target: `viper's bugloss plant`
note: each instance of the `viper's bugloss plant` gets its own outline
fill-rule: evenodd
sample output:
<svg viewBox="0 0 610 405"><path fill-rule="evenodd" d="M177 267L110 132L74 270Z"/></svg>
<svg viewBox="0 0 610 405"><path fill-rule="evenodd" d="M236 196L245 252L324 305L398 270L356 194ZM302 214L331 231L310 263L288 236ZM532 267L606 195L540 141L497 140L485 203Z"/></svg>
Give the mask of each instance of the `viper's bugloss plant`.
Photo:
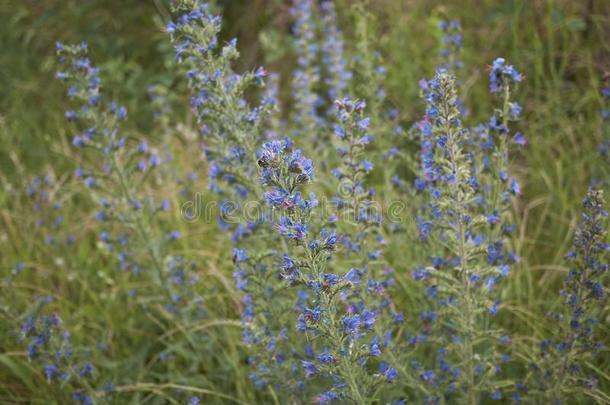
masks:
<svg viewBox="0 0 610 405"><path fill-rule="evenodd" d="M30 203L30 207L33 213L33 230L40 233L49 251L47 254L51 257L58 254L63 255L77 240L77 232L68 224L66 224L66 215L68 212L71 195L62 191L65 180L56 179L53 173L49 173L42 175L34 175L26 186L26 194Z"/></svg>
<svg viewBox="0 0 610 405"><path fill-rule="evenodd" d="M316 21L314 17L314 2L310 0L295 0L291 10L291 14L295 20L293 28L295 50L297 59L297 66L293 73L293 90L295 118L297 133L316 141L319 135L319 128L322 119L319 115L318 110L321 100L316 91L320 81L320 70L318 62L320 48L317 40L316 29Z"/></svg>
<svg viewBox="0 0 610 405"><path fill-rule="evenodd" d="M462 40L461 25L458 20L441 20L439 23L439 27L441 31L442 37L441 36L442 45L440 52L443 62L440 68L455 72L463 68L463 63L460 58L460 53L462 46Z"/></svg>
<svg viewBox="0 0 610 405"><path fill-rule="evenodd" d="M595 399L603 402L606 397L599 389L599 382L595 375L595 363L600 354L607 350L604 341L604 313L607 300L609 259L610 246L607 241L608 227L608 213L605 206L603 191L590 189L583 203L583 210L580 223L574 237L572 248L566 257L570 267L560 292L563 308L550 313L549 336L540 342L538 358L530 363L532 382L530 396L536 401L557 404L566 403L578 397Z"/></svg>
<svg viewBox="0 0 610 405"><path fill-rule="evenodd" d="M464 65L461 59L461 53L463 42L460 20L441 20L439 23L439 28L441 32L441 44L439 52L442 62L438 69L444 69L453 73L456 77L456 82L459 90L461 86L461 75ZM458 99L458 107L463 116L470 115L462 100Z"/></svg>
<svg viewBox="0 0 610 405"><path fill-rule="evenodd" d="M57 78L67 84L69 97L78 103L76 110L68 110L65 115L69 122L74 122L76 134L71 143L81 151L85 166L76 168L76 177L80 178L99 206L95 219L103 225L99 237L110 253L115 254L118 270L129 271L137 277L143 270L163 292L171 295L165 283L165 273L164 266L165 248L171 241L180 238L178 230L164 235L153 234L154 216L170 207L169 200L158 201L137 188L150 172L163 162L156 150L150 147L146 140L138 141L119 132L119 123L127 117L127 109L102 99L99 70L93 66L87 55L87 44L67 45L57 43L57 51L61 70L57 74Z"/></svg>
<svg viewBox="0 0 610 405"><path fill-rule="evenodd" d="M602 139L598 146L598 150L602 158L602 163L600 173L601 179L596 179L597 181L601 181L607 188L610 183L610 78L608 78L601 92L603 105L601 110L602 126Z"/></svg>
<svg viewBox="0 0 610 405"><path fill-rule="evenodd" d="M334 109L333 101L338 99L346 94L353 76L349 68L347 57L345 49L343 35L338 26L337 17L334 1L329 0L325 0L320 5L322 16L323 31L322 60L325 71L325 84L327 87L328 98L331 103L329 107L329 112L333 113Z"/></svg>
<svg viewBox="0 0 610 405"><path fill-rule="evenodd" d="M299 150L290 151L290 143L276 141L265 145L260 153L261 183L271 189L265 194L268 204L275 208L279 217L274 227L290 244L281 261L282 276L292 287L300 287L301 304L295 308L298 314L296 329L308 342L301 364L308 385L313 381L318 383L313 387L306 390L313 393L312 401L316 403L344 402L367 403L373 400L375 392L383 381L393 381L396 377L396 370L386 365L381 365L378 371L370 362L379 356L385 343L380 337L374 335L376 319L380 314L379 298L372 298L379 294L382 288L370 283L366 268L353 268L348 271L339 271L333 255L338 243L337 231L325 227L318 231L312 228L316 223L312 217L312 209L318 204L315 195L310 194L309 199L303 198L299 187L309 182L313 176L313 166L311 160L304 158ZM357 106L362 109L363 104L346 101L337 103L342 114L352 114ZM366 250L356 246L362 240L345 240L345 248L359 251ZM364 208L355 215L365 215Z"/></svg>
<svg viewBox="0 0 610 405"><path fill-rule="evenodd" d="M75 172L84 185L85 190L98 207L95 216L100 243L105 249L107 256L118 271L111 279L128 281L127 287L120 290L120 294L132 303L142 304L140 308L149 313L154 312L159 326L166 328L176 327L183 330L185 324L199 321L208 315L201 296L202 285L192 263L176 251L175 247L182 234L180 229L163 227L174 202L167 198L158 198L157 184L146 181L151 178L163 179L163 175L155 173L160 166L168 164L170 157L166 150L161 152L152 141L121 132L119 123L127 118L126 109L106 100L102 94L98 68L93 67L86 54L86 44L72 45L57 44L57 49L61 71L56 76L69 86L68 96L79 103L77 109L66 112L66 116L74 125L73 145L79 153L79 166ZM196 346L194 334L184 330L185 341L169 345L175 350L186 346L191 350ZM168 348L158 345L158 357L165 357ZM161 361L158 366L165 367Z"/></svg>
<svg viewBox="0 0 610 405"><path fill-rule="evenodd" d="M269 111L278 106L277 96L272 91L265 94L260 106L250 107L245 97L245 89L253 84L261 84L266 72L261 67L254 72L239 74L232 71L231 64L238 56L235 39L224 45L218 43L221 19L203 2L185 0L175 4L175 10L179 15L176 21L168 24L166 30L170 35L176 50L176 57L189 67L187 75L193 95L191 102L200 124L200 130L208 163L209 187L223 198L220 208L220 227L232 232L234 273L237 288L244 293L242 315L244 343L252 348L248 362L253 369L249 376L257 387L283 390L294 396L299 378L290 378L294 362L288 361L293 355L291 344L288 340L288 327L295 298L285 287L282 279L274 267L274 261L281 256L274 248L278 237L269 227L269 212L265 206L253 217L245 216L244 203L268 201L287 196L278 194L265 194L261 184L253 179L259 166L264 164L267 155L256 152L266 136L262 123L267 121ZM286 232L295 231L286 225Z"/></svg>
<svg viewBox="0 0 610 405"><path fill-rule="evenodd" d="M504 58L497 58L491 66L489 76L491 93L499 96L501 103L494 111L488 122L472 128L470 141L473 148L469 153L472 164L474 186L478 193L475 206L486 218L489 225L486 235L489 244L488 251L488 262L499 267L505 276L509 270L510 265L518 261L519 257L508 249L507 239L513 232L516 226L511 222L509 212L512 198L522 193L519 181L510 174L509 161L509 146L520 147L526 145L525 137L519 132L511 133L510 123L518 121L523 108L512 98L512 94L524 77L511 65L506 65Z"/></svg>
<svg viewBox="0 0 610 405"><path fill-rule="evenodd" d="M373 31L371 16L364 7L364 2L355 6L355 32L356 36L351 59L351 64L353 75L353 89L351 94L363 100L367 100L369 115L378 119L384 115L384 110L386 109L387 93L384 82L387 77L387 68L383 62L383 56L376 44Z"/></svg>
<svg viewBox="0 0 610 405"><path fill-rule="evenodd" d="M375 199L376 194L374 189L367 186L366 178L373 169L373 163L367 159L367 150L373 140L370 130L370 118L364 115L366 102L347 99L335 100L337 110L338 120L334 130L337 152L341 160L341 166L331 171L338 180L337 191L332 200L336 210L332 218L339 232L340 244L345 248L344 253L351 267L350 271L361 279L364 296L359 297L372 304L365 296L369 294L373 297L375 310L379 313L390 305L390 299L387 292L387 287L393 284L393 270L386 265L383 259L383 251L386 246L381 227L383 220L382 207Z"/></svg>
<svg viewBox="0 0 610 405"><path fill-rule="evenodd" d="M503 238L499 232L507 206L508 193L498 209L491 211L483 189L489 187L479 175L476 165L476 155L469 150L469 132L464 126L459 108L455 77L441 69L432 80L420 83L426 102L426 118L420 124L422 135L422 177L419 181L428 196L427 215L417 220L421 239L425 242L432 261L429 266L413 272L413 277L425 283L427 297L433 305L419 314L423 327L408 338L412 346L434 341L431 349L436 351L436 364L420 364L418 360L406 374L419 376L420 383L413 382L430 403L439 403L448 398L457 398L465 403L475 404L486 398L500 399L502 395L496 382L502 373L502 364L509 359L504 355L509 338L498 329L490 327L489 320L498 311L497 282L508 274L509 264L515 261L515 256L505 251ZM516 78L492 71L491 81L507 92ZM492 179L501 174L493 172ZM506 141L501 141L501 149Z"/></svg>
<svg viewBox="0 0 610 405"><path fill-rule="evenodd" d="M353 78L351 84L349 94L361 100L365 100L367 105L367 114L371 119L370 133L375 135L375 142L370 145L367 152L367 159L375 164L378 169L371 174L372 178L382 179L375 182L380 185L376 190L382 200L388 201L405 197L405 186L409 176L413 176L412 170L416 165L413 158L409 152L410 146L403 126L405 118L402 113L388 97L387 91L388 71L384 55L379 48L377 40L374 36L374 24L368 11L364 6L363 2L354 7L355 27L355 43L345 48L350 51L350 66ZM393 231L405 228L398 222L383 224Z"/></svg>
<svg viewBox="0 0 610 405"><path fill-rule="evenodd" d="M46 308L53 300L51 296L37 298L34 308L26 314L20 328L18 340L27 345L27 359L40 367L48 383L55 384L63 389L69 390L73 402L88 405L94 404L96 395L95 386L95 368L87 358L88 350L73 347L70 331L66 330L60 317L55 313L49 313Z"/></svg>
<svg viewBox="0 0 610 405"><path fill-rule="evenodd" d="M269 73L261 102L274 112L266 116L266 125L264 125L265 133L267 139L279 139L280 133L283 129L283 125L281 117L280 88L280 76L276 73Z"/></svg>
<svg viewBox="0 0 610 405"><path fill-rule="evenodd" d="M187 77L189 86L192 91L191 105L197 116L200 125L199 129L204 143L204 152L208 160L209 188L225 198L221 206L221 227L234 230L233 239L236 240L249 233L257 223L241 224L237 216L231 217L241 206L235 204L256 193L256 188L251 179L255 172L255 151L263 136L259 125L269 108L276 105L273 98L266 98L267 104L250 107L243 93L250 85L263 82L266 72L263 68L242 74L237 74L232 70L231 63L239 56L236 38L225 44L219 44L218 34L221 28L221 17L212 13L206 2L184 0L174 4L175 12L179 14L176 22L170 21L166 28L175 49L176 59L187 67Z"/></svg>

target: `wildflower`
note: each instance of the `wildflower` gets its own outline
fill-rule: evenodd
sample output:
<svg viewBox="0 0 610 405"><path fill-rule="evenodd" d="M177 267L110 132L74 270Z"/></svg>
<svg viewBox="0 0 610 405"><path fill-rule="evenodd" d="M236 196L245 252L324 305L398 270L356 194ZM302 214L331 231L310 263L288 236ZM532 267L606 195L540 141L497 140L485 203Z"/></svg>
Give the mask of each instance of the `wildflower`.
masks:
<svg viewBox="0 0 610 405"><path fill-rule="evenodd" d="M94 178L90 177L86 177L84 180L84 183L87 188L93 188L96 184L96 182Z"/></svg>
<svg viewBox="0 0 610 405"><path fill-rule="evenodd" d="M398 374L397 370L391 367L386 363L381 363L379 367L379 371L385 376L387 381L391 383L392 382L396 381Z"/></svg>
<svg viewBox="0 0 610 405"><path fill-rule="evenodd" d="M324 349L324 351L318 356L318 360L320 363L327 364L332 364L335 360L333 356L329 353L328 349Z"/></svg>
<svg viewBox="0 0 610 405"><path fill-rule="evenodd" d="M317 113L318 98L314 90L320 80L320 70L315 66L318 52L318 47L315 41L315 36L313 14L313 0L294 0L293 6L290 11L295 20L293 31L295 38L295 50L297 54L297 67L293 73L293 88L296 116L296 121L299 125L299 133L306 134L315 134L320 120Z"/></svg>
<svg viewBox="0 0 610 405"><path fill-rule="evenodd" d="M306 372L306 377L309 378L314 375L318 374L319 371L316 365L310 362L306 361L302 361L302 365Z"/></svg>
<svg viewBox="0 0 610 405"><path fill-rule="evenodd" d="M319 404L328 404L339 400L340 399L339 395L332 391L328 391L319 395L314 399L314 403Z"/></svg>
<svg viewBox="0 0 610 405"><path fill-rule="evenodd" d="M164 307L174 313L178 312L176 308L186 302L185 295L173 290L181 288L170 281L174 270L165 266L169 263L168 243L179 238L180 232L172 231L164 235L155 216L159 213L158 206L169 207L168 201L160 204L142 187L145 174L154 173L153 169L163 163L153 148L145 141L138 141L123 135L120 129L121 122L127 119L128 112L125 107L105 99L102 95L100 73L87 56L87 45L63 45L57 48L58 58L62 73L57 75L69 89L71 101L78 106L65 115L80 129L72 142L78 148L86 146L91 158L83 159L89 165L76 170L75 175L82 179L87 188L103 191L104 198L99 198L99 193L90 192L90 196L99 202L100 207L94 215L97 220L106 224L99 236L104 245L112 254L109 264L135 277L144 275L150 279L147 283L164 302ZM61 372L61 378L67 380L92 379L95 373L92 363L86 362L71 367L70 372ZM85 391L75 391L76 400L85 403L92 403L91 397ZM136 290L130 289L126 295L133 297ZM32 347L32 353L40 353L39 347Z"/></svg>
<svg viewBox="0 0 610 405"><path fill-rule="evenodd" d="M527 141L523 134L519 132L518 132L514 134L513 140L517 145L522 146L526 145Z"/></svg>
<svg viewBox="0 0 610 405"><path fill-rule="evenodd" d="M519 194L521 190L519 183L514 179L511 180L511 181L509 190L514 194Z"/></svg>
<svg viewBox="0 0 610 405"><path fill-rule="evenodd" d="M511 65L506 65L505 58L496 58L494 61L490 69L490 93L498 93L504 86L508 86L512 82L517 83L522 81L524 77Z"/></svg>
<svg viewBox="0 0 610 405"><path fill-rule="evenodd" d="M442 47L440 50L440 54L443 59L443 63L440 68L448 70L457 70L461 69L463 65L460 59L460 53L462 45L462 36L460 22L456 20L447 21L442 19L439 23L439 27L442 33Z"/></svg>
<svg viewBox="0 0 610 405"><path fill-rule="evenodd" d="M551 339L540 341L541 356L533 373L540 388L536 391L542 398L555 402L568 398L576 392L587 389L581 382L590 377L581 366L582 362L595 357L601 344L597 339L601 338L597 316L597 307L603 297L602 288L598 280L606 274L609 268L606 253L610 250L607 243L608 216L602 191L590 189L583 202L583 211L580 224L573 241L573 250L568 253L567 258L571 268L565 280L561 294L564 298L564 312L554 314L555 332ZM552 379L545 377L552 374Z"/></svg>
<svg viewBox="0 0 610 405"><path fill-rule="evenodd" d="M377 337L375 337L369 346L370 352L371 355L377 357L381 355L381 351L379 347L379 338Z"/></svg>
<svg viewBox="0 0 610 405"><path fill-rule="evenodd" d="M53 364L47 364L44 368L44 372L46 376L47 380L51 380L57 373L58 371L57 367Z"/></svg>
<svg viewBox="0 0 610 405"><path fill-rule="evenodd" d="M355 335L357 334L360 327L360 317L357 313L356 315L350 316L344 316L342 320L343 329L347 334L351 335Z"/></svg>
<svg viewBox="0 0 610 405"><path fill-rule="evenodd" d="M322 58L327 76L325 82L328 87L328 94L329 100L333 101L342 96L347 88L352 78L352 74L348 68L347 61L344 49L344 43L342 34L337 25L337 19L334 1L326 0L321 3L322 17L324 29L324 38L322 46Z"/></svg>
<svg viewBox="0 0 610 405"><path fill-rule="evenodd" d="M441 372L447 376L445 395L457 395L468 402L475 402L481 394L477 381L484 375L483 366L473 357L495 359L496 353L479 344L484 340L488 341L488 347L494 347L488 336L475 343L471 334L463 331L471 331L483 326L479 308L488 308L491 315L497 312L498 304L490 295L494 290L496 276L484 276L486 266L497 264L504 267L503 261L509 256L505 253L503 241L496 241L496 233L500 231L505 205L492 205L487 202L496 200L486 198L488 177L481 177L477 167L479 156L472 156L469 150L471 135L462 125L462 113L458 100L454 76L441 69L433 79L423 83L423 95L427 104L425 121L430 125L422 142L421 160L424 181L421 188L427 193L429 200L426 211L416 222L422 240L438 243L437 248L454 259L446 260L443 256L432 258L433 269L418 269L412 273L415 279L426 282L433 272L443 273L434 286L426 286L426 294L433 299L442 311L430 309L421 312L420 317L426 331L446 322L454 326L457 332L448 337L448 344L439 348L436 361L440 372L430 369L420 374L422 380L429 383L435 383ZM488 125L474 131L483 140L477 145L483 152L494 148L493 144L488 145L490 130ZM502 161L498 169L493 175L494 187L503 187L508 179L508 173ZM492 80L503 85L508 83L504 77L494 73ZM494 125L504 131L506 126L501 120L492 119L490 126ZM487 240L481 235L494 235L492 240ZM487 244L487 253L478 246ZM451 366L452 361L460 365L459 369ZM485 221L475 220L482 213ZM502 67L504 62L497 62L496 68ZM490 159L489 163L495 167L496 162ZM499 334L497 342L504 341ZM513 190L518 192L518 185Z"/></svg>

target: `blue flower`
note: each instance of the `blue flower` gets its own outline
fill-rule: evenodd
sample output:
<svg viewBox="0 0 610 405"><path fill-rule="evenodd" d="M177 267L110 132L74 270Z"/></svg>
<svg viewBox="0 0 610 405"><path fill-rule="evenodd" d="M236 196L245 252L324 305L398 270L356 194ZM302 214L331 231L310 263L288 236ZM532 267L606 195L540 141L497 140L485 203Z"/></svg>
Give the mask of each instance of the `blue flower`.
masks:
<svg viewBox="0 0 610 405"><path fill-rule="evenodd" d="M490 70L490 92L493 93L499 92L503 86L523 81L523 76L511 65L506 65L505 58L497 58L493 63Z"/></svg>
<svg viewBox="0 0 610 405"><path fill-rule="evenodd" d="M314 403L319 404L328 404L339 400L341 398L333 391L328 391L318 395L314 400Z"/></svg>
<svg viewBox="0 0 610 405"><path fill-rule="evenodd" d="M44 372L47 379L47 380L51 380L52 379L57 375L58 371L58 369L56 365L52 364L48 364L44 366Z"/></svg>
<svg viewBox="0 0 610 405"><path fill-rule="evenodd" d="M435 379L435 375L434 371L430 370L428 370L420 374L420 378L424 381L429 383L434 381Z"/></svg>
<svg viewBox="0 0 610 405"><path fill-rule="evenodd" d="M343 329L347 334L351 334L353 335L357 333L358 333L360 326L360 316L357 314L351 316L347 315L342 318L342 325Z"/></svg>
<svg viewBox="0 0 610 405"><path fill-rule="evenodd" d="M368 129L370 123L370 119L367 117L364 118L358 121L358 126L361 130L365 130Z"/></svg>
<svg viewBox="0 0 610 405"><path fill-rule="evenodd" d="M381 363L379 367L379 371L385 376L387 381L391 383L392 382L396 381L398 374L397 370L391 367L386 363Z"/></svg>
<svg viewBox="0 0 610 405"><path fill-rule="evenodd" d="M294 172L299 174L303 174L306 176L302 183L310 181L313 177L313 163L311 159L308 159L301 156L302 154L300 150L295 150L292 155L290 159L289 165L289 169Z"/></svg>
<svg viewBox="0 0 610 405"><path fill-rule="evenodd" d="M520 146L525 146L527 142L526 138L525 137L521 132L517 132L513 137L513 142Z"/></svg>
<svg viewBox="0 0 610 405"><path fill-rule="evenodd" d="M279 234L285 236L294 241L299 242L303 241L307 237L308 229L307 225L303 223L294 223L286 217L282 217L277 227Z"/></svg>
<svg viewBox="0 0 610 405"><path fill-rule="evenodd" d="M376 357L381 355L381 351L379 347L379 337L376 336L371 342L369 346L369 348L371 356L375 356Z"/></svg>
<svg viewBox="0 0 610 405"><path fill-rule="evenodd" d="M75 121L77 118L77 114L75 111L69 110L71 111L66 111L65 116L66 117L68 121Z"/></svg>
<svg viewBox="0 0 610 405"><path fill-rule="evenodd" d="M363 310L360 317L360 321L362 325L365 329L372 329L376 319L376 315L372 312L368 310L364 309L366 310Z"/></svg>
<svg viewBox="0 0 610 405"><path fill-rule="evenodd" d="M511 193L516 194L520 194L521 190L520 186L516 179L511 179L510 187L509 189Z"/></svg>
<svg viewBox="0 0 610 405"><path fill-rule="evenodd" d="M319 371L317 367L314 363L307 361L302 361L302 366L305 370L306 374L306 377L309 378L314 375L318 374Z"/></svg>
<svg viewBox="0 0 610 405"><path fill-rule="evenodd" d="M318 361L323 364L332 364L334 361L334 357L329 353L328 349L324 349L324 350L318 357Z"/></svg>
<svg viewBox="0 0 610 405"><path fill-rule="evenodd" d="M368 173L372 171L373 169L373 165L370 161L366 160L365 160L361 162L362 167L364 171Z"/></svg>
<svg viewBox="0 0 610 405"><path fill-rule="evenodd" d="M511 103L509 104L510 108L510 112L512 119L517 119L520 115L522 111L522 107L517 103Z"/></svg>
<svg viewBox="0 0 610 405"><path fill-rule="evenodd" d="M242 249L234 248L233 251L233 261L236 263L246 262L248 260L248 256L246 250Z"/></svg>

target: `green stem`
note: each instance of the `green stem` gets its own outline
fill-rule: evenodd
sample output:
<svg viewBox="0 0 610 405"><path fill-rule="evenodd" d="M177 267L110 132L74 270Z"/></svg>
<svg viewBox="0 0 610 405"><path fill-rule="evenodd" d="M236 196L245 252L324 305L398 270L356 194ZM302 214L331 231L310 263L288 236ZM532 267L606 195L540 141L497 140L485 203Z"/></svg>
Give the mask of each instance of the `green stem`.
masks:
<svg viewBox="0 0 610 405"><path fill-rule="evenodd" d="M462 362L466 368L466 386L468 401L469 405L477 405L477 398L475 390L475 384L473 334L475 319L470 279L466 268L468 264L468 254L466 244L466 232L464 220L465 203L463 193L459 188L462 184L460 170L460 161L462 156L459 144L458 134L452 128L450 122L451 111L444 111L445 115L444 120L444 131L447 135L448 140L449 162L449 168L452 174L456 178L450 183L451 193L451 198L454 203L454 207L456 211L457 225L454 229L456 233L457 249L456 253L460 261L458 274L463 286L465 293L463 298L465 302L464 314L462 316L465 321L463 326L465 326L462 358Z"/></svg>

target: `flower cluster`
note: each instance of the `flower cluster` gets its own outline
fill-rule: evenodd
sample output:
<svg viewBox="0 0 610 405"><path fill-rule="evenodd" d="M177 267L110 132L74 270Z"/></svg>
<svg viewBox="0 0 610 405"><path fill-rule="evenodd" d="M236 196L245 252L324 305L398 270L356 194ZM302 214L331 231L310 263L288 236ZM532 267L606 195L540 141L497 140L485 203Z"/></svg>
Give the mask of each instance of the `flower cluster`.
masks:
<svg viewBox="0 0 610 405"><path fill-rule="evenodd" d="M317 111L320 104L320 99L316 93L316 89L320 81L320 70L317 62L320 50L316 38L316 22L314 18L314 2L310 0L295 0L291 10L291 14L295 20L293 29L295 50L297 58L297 67L293 73L293 86L295 117L298 133L316 139L321 120Z"/></svg>
<svg viewBox="0 0 610 405"><path fill-rule="evenodd" d="M345 249L346 257L355 256L350 263L358 265L350 270L362 278L364 292L377 297L376 310L389 307L390 301L386 288L393 284L392 269L382 266L383 261L382 252L386 244L381 231L383 218L380 212L380 206L374 200L376 190L366 187L365 177L373 170L373 163L365 158L367 150L374 137L370 133L370 119L364 115L365 102L346 99L335 101L339 123L335 125L335 143L337 147L337 153L341 160L341 166L331 171L338 180L337 191L332 200L337 212L333 213L333 222L340 231L340 243Z"/></svg>
<svg viewBox="0 0 610 405"><path fill-rule="evenodd" d="M433 304L431 309L420 314L423 325L422 330L411 335L408 339L414 344L431 341L437 345L436 372L422 364L416 368L427 383L426 396L434 404L447 395L457 395L469 403L477 403L483 395L502 397L493 377L502 372L501 363L507 361L507 357L499 353L509 340L498 331L481 327L497 312L499 303L495 297L496 285L500 278L508 274L508 263L516 260L515 256L505 252L502 236L498 231L506 204L496 211L488 212L482 185L486 180L479 176L474 154L469 149L469 131L463 127L454 77L442 69L432 80L421 83L427 106L425 119L420 123L422 142L422 176L418 186L427 193L428 206L425 215L418 219L419 234L430 251L435 252L430 266L413 272L413 277L426 284L426 295Z"/></svg>
<svg viewBox="0 0 610 405"><path fill-rule="evenodd" d="M603 103L603 107L601 112L602 120L602 140L598 146L598 150L603 160L601 167L601 179L598 179L607 187L610 183L610 78L607 78L604 87L601 92Z"/></svg>
<svg viewBox="0 0 610 405"><path fill-rule="evenodd" d="M441 33L441 43L439 52L441 57L442 62L437 69L442 69L452 72L456 77L456 83L459 89L461 84L460 73L463 68L463 63L460 56L462 47L462 34L460 20L441 20L439 23L439 29ZM468 116L469 112L461 99L458 99L457 104L460 111L463 116Z"/></svg>
<svg viewBox="0 0 610 405"><path fill-rule="evenodd" d="M504 58L496 58L490 68L490 83L489 88L491 93L497 93L501 91L506 91L505 89L513 83L521 82L525 77L515 69L513 65L507 65Z"/></svg>
<svg viewBox="0 0 610 405"><path fill-rule="evenodd" d="M88 57L86 44L71 46L57 43L57 52L61 69L56 77L68 85L68 97L80 103L79 109L66 111L66 118L75 124L77 134L73 139L73 145L80 150L86 165L75 170L76 177L80 179L100 206L94 217L103 226L99 236L109 253L114 254L119 271L128 271L137 276L143 269L152 268L151 276L158 288L167 291L163 261L167 244L181 237L177 230L161 236L153 231L156 214L170 209L170 202L166 200L158 202L137 187L147 175L163 162L158 152L145 140L139 141L120 135L119 124L128 117L126 109L112 102L108 104L102 99L99 70L92 65Z"/></svg>
<svg viewBox="0 0 610 405"><path fill-rule="evenodd" d="M208 160L209 188L225 198L220 208L224 215L220 220L221 227L233 230L233 239L237 240L251 232L257 222L243 224L239 221L227 218L229 211L241 209L239 202L252 195L255 189L250 179L255 175L253 163L256 146L261 142L263 135L259 126L270 109L275 108L274 98L266 98L267 103L250 108L243 93L252 83L261 84L268 73L262 68L242 74L236 74L231 68L231 63L239 56L236 38L221 46L218 37L221 27L221 18L213 13L205 2L185 0L175 3L175 11L180 14L176 22L170 21L166 28L174 46L177 60L187 67L186 75L192 92L191 105L200 125L200 132L204 145L204 152Z"/></svg>
<svg viewBox="0 0 610 405"><path fill-rule="evenodd" d="M461 26L459 20L441 20L439 23L439 27L442 33L442 47L440 50L440 54L443 59L443 62L440 68L452 71L458 71L464 66L460 58L460 53L462 46L462 39Z"/></svg>
<svg viewBox="0 0 610 405"><path fill-rule="evenodd" d="M337 25L337 17L334 2L331 0L326 0L321 3L322 21L324 29L324 40L322 46L322 59L323 65L326 70L325 85L326 83L329 100L333 101L343 96L347 90L352 78L352 74L348 67L348 62L346 58L344 46L343 36Z"/></svg>
<svg viewBox="0 0 610 405"><path fill-rule="evenodd" d="M34 224L34 228L41 231L47 245L53 248L66 247L73 245L76 241L76 236L73 231L65 228L65 217L66 211L64 204L69 197L65 195L58 196L61 185L52 173L42 176L33 176L27 186L26 191L27 196L30 201L32 211L35 212L37 217Z"/></svg>
<svg viewBox="0 0 610 405"><path fill-rule="evenodd" d="M366 101L368 115L373 118L370 123L369 133L375 133L375 142L370 144L367 149L367 160L374 162L384 162L383 170L376 170L372 177L382 176L380 183L384 187L379 187L377 191L382 199L404 198L405 170L409 171L412 167L412 158L406 152L409 148L408 141L401 120L401 111L387 99L386 82L388 75L388 68L385 64L384 56L380 50L376 48L376 40L372 36L369 17L363 9L356 13L356 42L352 50L352 56L349 60L353 78L350 83L349 94ZM401 228L401 224L390 224L394 229ZM401 192L397 194L393 188Z"/></svg>
<svg viewBox="0 0 610 405"><path fill-rule="evenodd" d="M314 395L316 403L327 403L337 400L361 402L367 400L383 380L392 381L396 378L394 369L386 366L380 371L370 371L367 366L367 359L378 357L385 343L373 335L379 313L377 308L365 305L371 300L353 299L362 284L375 290L368 282L364 271L355 268L343 273L328 271L338 266L330 264L339 241L336 231L323 228L318 232L309 227L318 223L312 216L312 210L318 201L312 193L309 200L303 199L297 188L309 182L313 175L311 161L302 157L300 150L290 151L288 142L274 142L264 145L260 153L261 183L272 190L266 193L267 203L280 213L275 226L279 234L290 242L289 248L285 249L281 264L282 276L290 285L302 288L298 293L301 301L295 309L298 315L296 327L308 343L301 365L308 381L316 379L325 387L325 391Z"/></svg>
<svg viewBox="0 0 610 405"><path fill-rule="evenodd" d="M168 191L173 189L180 180L176 174L177 165L172 162L170 131L165 127L159 139L148 139L133 135L127 131L120 131L119 125L127 116L126 109L104 99L97 70L86 56L87 47L83 44L75 46L58 44L57 49L61 70L57 76L69 86L68 96L80 102L78 110L66 114L79 135L75 136L73 144L79 154L80 165L75 171L76 177L81 180L88 195L99 207L95 215L97 231L104 258L121 273L108 276L112 279L130 279L130 287L119 290L120 295L133 305L143 303L145 313L155 313L156 322L166 328L184 329L186 324L202 320L208 316L201 292L204 287L197 274L197 268L188 258L173 253L183 235L176 223L169 223L167 214L176 203L167 198L160 198L158 187L162 184ZM164 360L155 364L156 369L170 366L168 359L189 357L189 351L178 350L179 345L166 338L167 347L158 348L159 358ZM185 330L184 334L191 346L199 345L202 351L206 340L202 336ZM164 100L154 99L155 108L163 109ZM156 303L151 309L149 302Z"/></svg>
<svg viewBox="0 0 610 405"><path fill-rule="evenodd" d="M254 218L242 218L239 214L248 198L255 202L266 201L273 207L297 207L307 203L294 189L309 181L313 175L312 163L295 151L287 162L281 161L285 148L291 148L291 141L272 141L261 151L256 150L268 136L263 123L278 121L270 112L278 110L278 98L272 82L262 99L262 104L252 107L246 102L245 91L251 84L262 84L266 74L263 68L240 75L231 70L231 64L239 55L236 48L236 39L222 46L218 42L221 18L213 14L205 2L183 0L174 5L179 17L168 24L166 30L170 35L176 51L176 57L188 67L187 76L192 93L191 104L200 124L200 131L208 164L209 188L223 198L220 208L220 226L232 234L235 285L243 294L242 305L243 342L251 348L248 361L256 370L248 375L260 389L270 385L292 395L300 387L298 373L290 359L297 356L288 335L295 298L286 288L275 263L282 257L275 249L279 235L269 226L271 213L265 209ZM275 228L293 240L303 239L307 231L304 225L285 220ZM273 186L266 193L260 183L252 180L258 167L261 171L265 184ZM290 183L276 183L288 175ZM277 172L281 166L285 172ZM272 130L271 137L277 136Z"/></svg>
<svg viewBox="0 0 610 405"><path fill-rule="evenodd" d="M564 311L551 313L553 334L540 342L540 355L538 360L530 364L535 385L531 391L532 397L551 403L559 403L577 393L586 392L594 393L598 387L598 382L586 363L599 355L605 348L602 339L603 331L601 313L607 294L603 281L608 272L610 246L607 242L608 226L608 213L605 207L603 191L590 189L583 203L583 210L581 222L574 236L573 247L566 257L571 266L561 291L564 307Z"/></svg>
<svg viewBox="0 0 610 405"><path fill-rule="evenodd" d="M77 403L88 405L93 404L95 392L92 387L95 380L94 374L95 370L93 366L86 358L86 352L75 350L72 344L70 332L63 327L62 321L56 313L46 314L45 307L52 303L52 297L48 296L43 298L38 298L34 309L27 315L21 326L19 340L27 343L27 354L28 360L40 366L48 382L57 384L62 387L68 387L72 389L71 394L73 400Z"/></svg>

